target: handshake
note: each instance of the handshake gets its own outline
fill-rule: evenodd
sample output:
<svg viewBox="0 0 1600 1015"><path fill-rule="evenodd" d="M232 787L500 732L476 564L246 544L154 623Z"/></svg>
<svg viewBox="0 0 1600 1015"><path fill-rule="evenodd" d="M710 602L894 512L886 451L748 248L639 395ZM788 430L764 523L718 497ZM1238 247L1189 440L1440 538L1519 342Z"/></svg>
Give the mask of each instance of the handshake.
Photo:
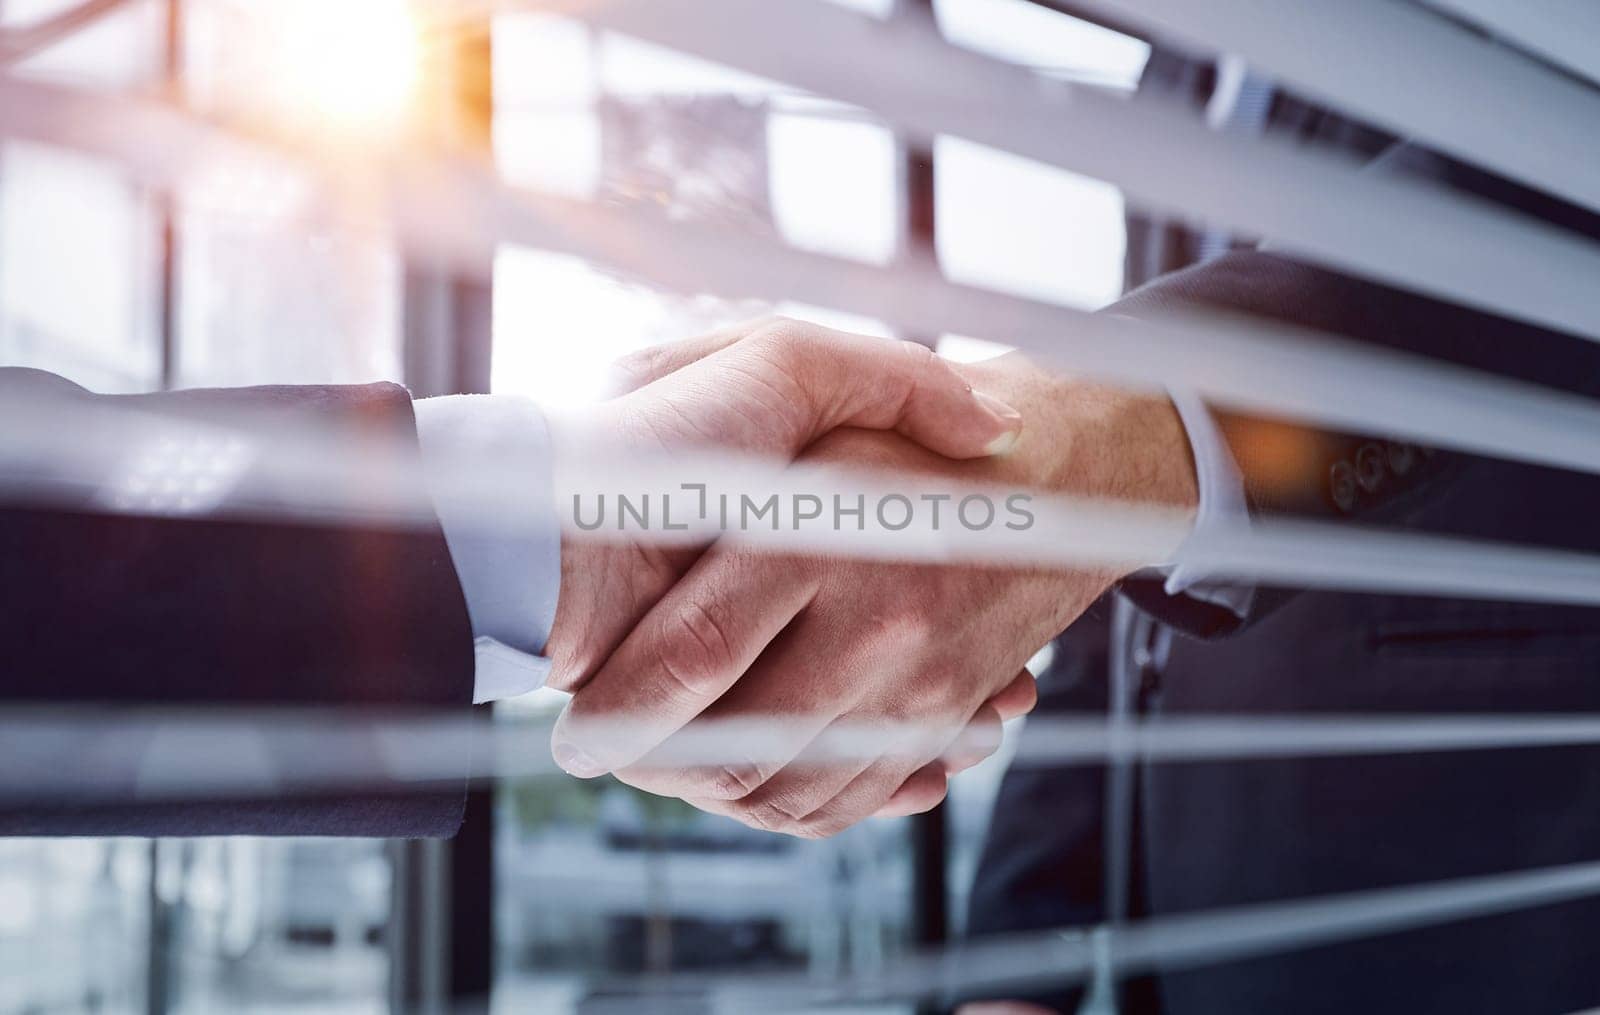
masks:
<svg viewBox="0 0 1600 1015"><path fill-rule="evenodd" d="M944 798L949 776L980 761L999 746L1001 721L1029 711L1037 696L1025 662L1119 579L1115 570L861 560L728 538L663 540L615 523L586 532L575 506L564 525L559 604L545 653L553 660L550 684L573 695L553 734L552 753L562 769L584 778L611 773L631 785L769 830L807 837L832 835L871 815L905 815L929 809ZM1051 375L1014 354L976 365L953 365L916 344L855 336L779 319L651 349L621 364L625 391L577 419L553 422L559 475L603 447L656 456L712 451L933 481L1192 506L1197 498L1186 438L1172 404ZM719 729L758 730L757 736L729 737L722 755L708 761L678 747ZM822 750L847 730L852 750Z"/></svg>

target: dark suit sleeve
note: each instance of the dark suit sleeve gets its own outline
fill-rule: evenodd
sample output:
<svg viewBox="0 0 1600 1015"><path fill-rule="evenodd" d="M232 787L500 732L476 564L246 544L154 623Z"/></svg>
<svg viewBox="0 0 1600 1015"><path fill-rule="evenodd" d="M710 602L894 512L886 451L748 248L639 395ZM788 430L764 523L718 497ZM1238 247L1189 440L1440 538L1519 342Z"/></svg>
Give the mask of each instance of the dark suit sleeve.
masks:
<svg viewBox="0 0 1600 1015"><path fill-rule="evenodd" d="M1594 395L1600 367L1595 345L1586 341L1258 251L1242 251L1161 278L1123 298L1111 311L1132 316L1193 306L1240 312L1568 391ZM1419 523L1470 456L1418 447L1380 433L1336 433L1213 407L1213 412L1242 477L1252 515L1283 514L1402 527ZM1377 170L1423 175L1474 196L1594 238L1600 238L1600 217L1411 147L1386 155ZM1157 581L1134 580L1124 590L1143 608L1191 633L1206 636L1232 633L1284 602L1291 590L1262 589L1246 618L1183 596L1166 597Z"/></svg>
<svg viewBox="0 0 1600 1015"><path fill-rule="evenodd" d="M203 715L282 706L358 717L370 710L466 716L473 693L472 638L464 601L442 534L426 513L404 525L274 521L268 511L238 512L226 501L200 515L116 509L115 493L138 449L134 441L102 462L105 483L59 484L46 502L21 496L13 483L0 503L0 639L5 648L0 704L25 717L30 709L63 706L198 708ZM102 423L119 412L243 436L308 425L362 449L358 483L420 475L410 396L399 386L261 388L145 396L98 396L37 370L0 370L0 402L28 406L27 430L43 437L91 416ZM213 800L197 804L140 800L137 772L142 744L115 744L130 766L124 799L83 803L64 796L30 800L25 780L0 774L0 835L195 835L226 834L432 836L452 835L461 820L464 785L425 793ZM246 465L230 486L255 490L259 510L263 486ZM29 471L22 443L14 444L8 464L14 478ZM309 766L342 764L340 758L261 759ZM84 757L102 757L112 745L83 743ZM359 736L346 750L367 750Z"/></svg>

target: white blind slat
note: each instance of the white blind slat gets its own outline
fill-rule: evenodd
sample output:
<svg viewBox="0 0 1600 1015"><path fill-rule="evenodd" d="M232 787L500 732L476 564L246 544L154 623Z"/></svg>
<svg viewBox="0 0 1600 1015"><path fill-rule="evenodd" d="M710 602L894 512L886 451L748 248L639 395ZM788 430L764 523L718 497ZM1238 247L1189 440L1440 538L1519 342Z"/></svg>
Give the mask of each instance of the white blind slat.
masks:
<svg viewBox="0 0 1600 1015"><path fill-rule="evenodd" d="M1219 135L1184 107L1146 99L1130 100L1068 85L953 47L913 23L876 21L829 4L794 0L651 0L551 0L559 9L593 23L793 84L877 112L897 126L925 136L952 134L1116 184L1139 202L1276 241L1279 247L1337 268L1600 340L1600 303L1593 280L1600 278L1600 246L1534 221L1415 182L1364 172L1349 159L1274 138L1244 139Z"/></svg>
<svg viewBox="0 0 1600 1015"><path fill-rule="evenodd" d="M1454 14L1581 77L1600 83L1600 6L1588 0L1423 0L1434 8Z"/></svg>

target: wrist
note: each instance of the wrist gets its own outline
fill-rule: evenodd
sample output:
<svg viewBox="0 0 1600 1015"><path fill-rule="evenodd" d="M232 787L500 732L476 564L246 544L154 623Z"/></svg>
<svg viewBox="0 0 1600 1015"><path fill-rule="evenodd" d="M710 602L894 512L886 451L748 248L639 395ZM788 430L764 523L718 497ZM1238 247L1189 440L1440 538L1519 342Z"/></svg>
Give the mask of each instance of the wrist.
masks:
<svg viewBox="0 0 1600 1015"><path fill-rule="evenodd" d="M605 428L597 418L610 405L593 406L553 413L547 418L551 439L552 485L560 531L559 595L545 654L552 660L551 687L571 691L604 660L592 652L593 639L586 637L586 628L595 622L595 614L606 601L605 588L612 583L615 563L607 552L615 549L598 538L599 533L585 535L574 529L570 507L581 492L586 465L601 455L595 447L597 433Z"/></svg>
<svg viewBox="0 0 1600 1015"><path fill-rule="evenodd" d="M657 600L665 594L698 554L698 546L687 546L620 529L620 516L608 524L580 524L581 513L604 515L603 502L620 494L614 485L625 478L637 494L650 486L630 463L630 457L656 439L649 431L630 441L628 420L614 400L582 411L565 413L550 420L554 492L560 529L560 590L545 654L553 661L549 686L573 692L593 675Z"/></svg>
<svg viewBox="0 0 1600 1015"><path fill-rule="evenodd" d="M1075 381L1067 383L1062 397L1069 402L1066 452L1062 457L1068 491L1099 497L1196 512L1200 501L1194 456L1180 414L1171 399L1163 395L1149 395Z"/></svg>
<svg viewBox="0 0 1600 1015"><path fill-rule="evenodd" d="M999 465L1008 476L1038 489L1070 495L1119 500L1195 512L1199 500L1194 458L1181 417L1170 398L1110 387L1043 369L1018 352L958 368L975 387L1004 399L1024 414L1024 429L1016 445Z"/></svg>

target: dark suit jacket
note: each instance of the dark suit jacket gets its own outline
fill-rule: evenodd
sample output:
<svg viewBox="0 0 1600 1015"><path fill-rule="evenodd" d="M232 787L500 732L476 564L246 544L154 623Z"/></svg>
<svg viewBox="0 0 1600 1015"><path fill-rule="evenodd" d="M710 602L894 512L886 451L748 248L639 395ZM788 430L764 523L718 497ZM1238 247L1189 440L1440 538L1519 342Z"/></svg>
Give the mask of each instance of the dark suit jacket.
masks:
<svg viewBox="0 0 1600 1015"><path fill-rule="evenodd" d="M1162 913L1471 876L1600 858L1600 750L1575 748L1151 767L1143 773L1144 866L1151 912ZM1147 706L1160 713L1567 712L1600 710L1600 613L1592 609L1519 603L1267 590L1233 636L1209 641L1178 639ZM1585 901L1162 977L1162 993L1171 1011L1572 1011L1600 1003L1589 943L1600 937L1600 902ZM1332 435L1224 416L1228 440L1243 470L1252 509L1343 517L1496 540L1600 551L1597 477L1442 452L1421 455L1375 436ZM1600 386L1600 347L1262 255L1245 253L1177 277L1129 302L1182 298L1225 304L1590 395ZM1600 240L1600 219L1443 164L1440 177ZM1178 601L1151 598L1148 585L1136 596L1159 617L1201 634L1220 633ZM1359 468L1375 479L1370 490L1348 479Z"/></svg>
<svg viewBox="0 0 1600 1015"><path fill-rule="evenodd" d="M1600 859L1600 749L1564 748L1152 766L1140 773L1137 915L1168 914ZM1155 582L1129 582L1125 594L1180 632L1164 664L1145 674L1144 708L1154 714L1560 713L1600 710L1600 611L1565 606L1263 589L1245 619L1162 591ZM1582 901L1159 976L1159 993L1128 1009L1196 1013L1299 1012L1568 1012L1600 1004L1592 943L1600 937L1600 901ZM1222 412L1218 413L1230 448L1240 463L1252 513L1281 512L1600 552L1600 478L1406 446L1376 434L1338 434ZM1600 346L1262 253L1246 251L1165 277L1125 298L1119 312L1192 303L1246 311L1588 395L1600 390ZM1082 776L1033 770L1008 776L975 893L974 927L990 931L1098 919L1099 895L1073 867L1097 862L1102 829L1085 821L1057 822L1060 792L1083 792ZM1415 172L1600 241L1600 217L1409 148L1391 155L1389 170ZM1054 907L1034 894L1055 893Z"/></svg>
<svg viewBox="0 0 1600 1015"><path fill-rule="evenodd" d="M218 515L196 519L108 513L89 504L93 489L57 490L54 503L30 505L11 495L0 501L0 645L5 649L0 708L101 705L113 711L143 705L229 709L294 706L358 715L360 709L467 712L474 685L472 639L464 600L438 526L391 527L269 523L230 516L226 501ZM379 792L354 796L142 804L134 795L144 743L83 743L102 771L122 757L128 766L127 797L115 803L29 798L26 773L0 773L0 835L187 835L230 834L436 836L452 834L461 820L464 786L420 795ZM310 423L362 440L364 477L417 472L417 451L409 393L397 386L268 388L101 397L39 370L0 369L0 404L26 405L30 432L57 432L85 414L120 408L255 429ZM340 758L284 757L269 764L339 766ZM352 742L351 753L377 749L372 743ZM108 461L108 480L123 463Z"/></svg>

